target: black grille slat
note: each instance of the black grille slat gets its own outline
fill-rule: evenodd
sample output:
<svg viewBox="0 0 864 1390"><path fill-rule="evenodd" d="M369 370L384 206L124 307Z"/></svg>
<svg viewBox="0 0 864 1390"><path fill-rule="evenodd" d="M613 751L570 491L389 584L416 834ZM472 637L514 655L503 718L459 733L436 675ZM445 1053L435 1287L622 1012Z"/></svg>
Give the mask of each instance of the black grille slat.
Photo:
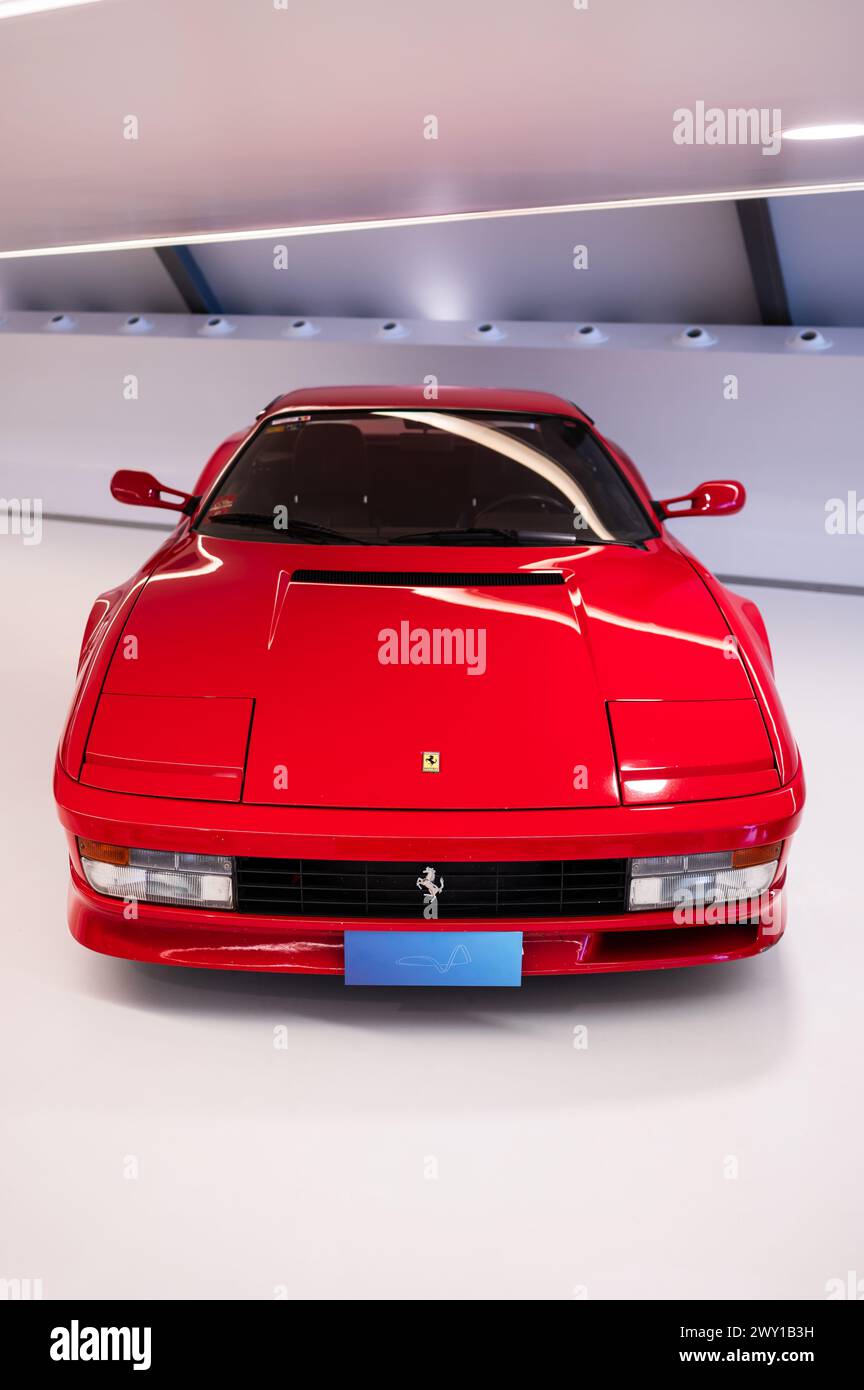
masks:
<svg viewBox="0 0 864 1390"><path fill-rule="evenodd" d="M497 919L554 918L619 914L626 910L628 861L610 860L467 862L437 865L437 882L444 878L444 890L439 900L439 922L459 918ZM237 858L237 907L242 912L275 916L409 919L422 918L422 896L415 883L424 866L418 863L367 861L285 860L244 857Z"/></svg>
<svg viewBox="0 0 864 1390"><path fill-rule="evenodd" d="M463 587L534 587L563 585L566 579L561 571L471 572L351 571L333 571L309 569L298 569L292 573L291 582L310 584L398 587Z"/></svg>

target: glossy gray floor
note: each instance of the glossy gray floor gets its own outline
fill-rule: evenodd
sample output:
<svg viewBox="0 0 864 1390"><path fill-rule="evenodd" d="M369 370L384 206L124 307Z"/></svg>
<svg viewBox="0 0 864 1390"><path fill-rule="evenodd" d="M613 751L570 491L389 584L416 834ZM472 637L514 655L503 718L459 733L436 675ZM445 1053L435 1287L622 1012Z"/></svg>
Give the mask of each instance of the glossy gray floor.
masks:
<svg viewBox="0 0 864 1390"><path fill-rule="evenodd" d="M69 697L81 628L94 593L129 573L159 538L140 531L48 522L40 547L0 537L3 762L0 1202L0 1278L42 1278L45 1297L376 1297L441 1298L824 1297L827 1281L863 1271L861 1037L864 927L855 877L862 865L864 598L756 590L774 639L779 680L808 765L810 804L791 868L790 930L779 948L752 962L667 973L528 982L520 991L348 991L336 982L136 966L89 954L68 937L64 919L66 859L49 792L54 746ZM586 1026L588 1047L574 1048L574 1029ZM280 1024L288 1046L273 1047Z"/></svg>

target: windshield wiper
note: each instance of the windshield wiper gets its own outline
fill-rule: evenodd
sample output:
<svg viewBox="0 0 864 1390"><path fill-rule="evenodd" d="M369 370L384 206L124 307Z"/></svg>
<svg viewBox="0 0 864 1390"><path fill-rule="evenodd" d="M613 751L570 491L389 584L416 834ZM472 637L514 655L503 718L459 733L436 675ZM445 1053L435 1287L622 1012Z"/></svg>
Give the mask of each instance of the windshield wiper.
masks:
<svg viewBox="0 0 864 1390"><path fill-rule="evenodd" d="M449 530L441 530L401 535L390 539L390 544L460 543L495 544L544 548L603 546L639 546L639 542L616 540L607 540L594 536L587 538L577 533L570 535L555 531L538 531L491 528L465 528Z"/></svg>
<svg viewBox="0 0 864 1390"><path fill-rule="evenodd" d="M349 535L317 523L296 519L290 519L285 527L275 527L273 516L248 512L238 512L215 517L207 517L206 520L219 524L245 526L274 531L277 536L288 538L301 538L313 541L366 545L380 543L375 541Z"/></svg>
<svg viewBox="0 0 864 1390"><path fill-rule="evenodd" d="M520 543L519 532L494 527L484 528L459 528L432 530L425 532L408 533L391 538L389 544L456 543L460 542L485 541L511 545Z"/></svg>

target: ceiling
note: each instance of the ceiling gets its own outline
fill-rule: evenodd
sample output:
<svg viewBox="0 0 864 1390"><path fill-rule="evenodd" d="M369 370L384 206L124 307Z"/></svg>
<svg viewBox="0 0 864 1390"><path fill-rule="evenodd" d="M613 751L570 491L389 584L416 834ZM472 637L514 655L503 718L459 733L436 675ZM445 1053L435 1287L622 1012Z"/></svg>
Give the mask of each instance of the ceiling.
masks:
<svg viewBox="0 0 864 1390"><path fill-rule="evenodd" d="M864 117L860 57L864 44L864 8L854 0L725 0L721 6L702 0L590 0L585 11L566 0L438 0L433 6L378 0L358 4L295 0L277 9L271 0L104 0L81 7L0 21L0 184L4 191L0 241L2 249L210 230L784 185L864 178L864 141L819 146L787 142L774 157L751 145L675 145L672 112L702 100L707 106L781 109L783 125ZM123 139L123 119L132 114L139 120L139 139ZM438 140L423 139L425 116L438 116Z"/></svg>
<svg viewBox="0 0 864 1390"><path fill-rule="evenodd" d="M854 0L724 0L720 7L700 0L589 0L585 10L568 0L438 0L433 7L383 0L323 5L309 0L101 0L77 8L0 21L0 252L85 243L352 220L718 192L864 180L864 140L784 144L776 156L750 145L677 145L672 138L675 108L705 106L780 109L782 125L864 118L859 54L864 46L864 8ZM273 266L273 239L196 248L196 257L226 312L674 321L759 322L757 303L733 202L567 214L291 238L285 270ZM864 228L864 194L771 199L774 228L794 318L828 324L864 322L864 283L857 251ZM0 261L0 308L178 311L184 302L152 250ZM573 270L572 247L588 246L588 270ZM138 140L123 139L123 121L133 115L139 122ZM424 118L438 117L438 140L423 139Z"/></svg>
<svg viewBox="0 0 864 1390"><path fill-rule="evenodd" d="M725 323L758 323L758 310L733 203L384 230L290 240L286 267L275 268L272 242L197 246L193 253L211 288L216 306L226 313L348 316L445 320L477 318L670 322L683 318ZM0 309L182 312L185 304L152 250L0 262ZM575 246L586 247L587 268L573 269Z"/></svg>

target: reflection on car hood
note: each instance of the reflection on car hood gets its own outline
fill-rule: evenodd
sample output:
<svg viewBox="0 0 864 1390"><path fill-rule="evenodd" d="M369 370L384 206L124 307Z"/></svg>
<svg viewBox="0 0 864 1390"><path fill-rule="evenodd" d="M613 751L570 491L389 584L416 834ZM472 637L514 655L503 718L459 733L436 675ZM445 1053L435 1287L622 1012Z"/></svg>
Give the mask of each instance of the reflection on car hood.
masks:
<svg viewBox="0 0 864 1390"><path fill-rule="evenodd" d="M400 547L397 553L375 548L268 545L193 535L151 576L127 624L136 656L127 660L128 643L119 642L104 688L114 694L238 697L255 700L243 791L243 800L274 804L424 808L604 806L619 803L619 790L607 709L608 701L742 699L753 693L717 605L686 559L659 541L643 548L595 547L563 551L490 548ZM335 583L297 582L296 569L343 572ZM565 582L521 586L513 575L562 574ZM437 753L439 771L425 771L424 754ZM369 581L347 582L360 569L371 573Z"/></svg>

